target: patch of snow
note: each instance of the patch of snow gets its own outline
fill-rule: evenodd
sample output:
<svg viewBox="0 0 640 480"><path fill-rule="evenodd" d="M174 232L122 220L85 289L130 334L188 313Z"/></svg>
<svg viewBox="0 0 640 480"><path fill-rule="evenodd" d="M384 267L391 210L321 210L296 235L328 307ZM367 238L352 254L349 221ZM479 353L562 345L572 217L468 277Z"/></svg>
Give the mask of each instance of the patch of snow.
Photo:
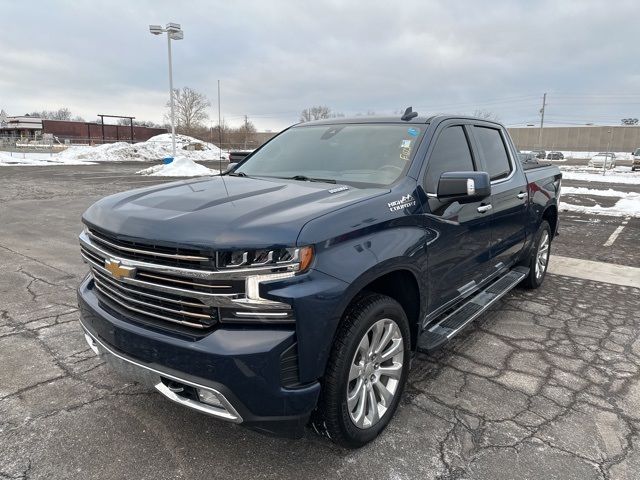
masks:
<svg viewBox="0 0 640 480"><path fill-rule="evenodd" d="M64 165L92 165L96 163L85 160L61 158L56 154L52 155L45 153L0 152L0 166L41 166Z"/></svg>
<svg viewBox="0 0 640 480"><path fill-rule="evenodd" d="M562 195L570 194L575 195L580 195L601 196L605 197L630 198L640 198L640 193L636 192L623 192L614 190L610 188L606 190L598 189L592 189L584 187L577 187L563 186L561 190Z"/></svg>
<svg viewBox="0 0 640 480"><path fill-rule="evenodd" d="M155 176L180 177L189 177L215 175L219 174L219 170L211 169L196 163L192 159L185 157L176 157L171 163L167 164L156 165L136 172L137 174Z"/></svg>
<svg viewBox="0 0 640 480"><path fill-rule="evenodd" d="M631 171L630 167L616 167L612 170L608 170L604 176L601 169L578 166L559 166L562 173L563 180L573 180L604 183L631 184L636 184L640 185L640 172L636 173Z"/></svg>

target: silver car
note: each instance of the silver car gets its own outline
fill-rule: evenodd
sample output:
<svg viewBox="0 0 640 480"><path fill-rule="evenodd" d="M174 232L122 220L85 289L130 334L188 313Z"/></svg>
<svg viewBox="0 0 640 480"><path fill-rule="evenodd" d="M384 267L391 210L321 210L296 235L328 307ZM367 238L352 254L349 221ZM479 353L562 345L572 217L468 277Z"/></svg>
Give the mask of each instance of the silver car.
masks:
<svg viewBox="0 0 640 480"><path fill-rule="evenodd" d="M640 148L638 148L633 152L631 168L633 172L637 169L640 170Z"/></svg>
<svg viewBox="0 0 640 480"><path fill-rule="evenodd" d="M614 153L602 153L602 152L593 156L588 163L588 167L601 168L606 165L606 168L614 168L616 161L616 157Z"/></svg>

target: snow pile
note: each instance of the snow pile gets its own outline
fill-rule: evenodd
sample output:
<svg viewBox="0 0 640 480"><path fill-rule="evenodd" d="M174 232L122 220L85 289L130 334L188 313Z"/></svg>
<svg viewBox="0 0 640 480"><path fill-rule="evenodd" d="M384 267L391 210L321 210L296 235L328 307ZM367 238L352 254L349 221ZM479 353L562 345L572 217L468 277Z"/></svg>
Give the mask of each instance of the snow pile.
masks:
<svg viewBox="0 0 640 480"><path fill-rule="evenodd" d="M597 189L591 189L583 187L562 187L561 192L564 195L582 195L608 197L616 197L620 199L611 207L604 207L597 203L591 206L577 205L566 203L561 196L560 210L592 214L598 214L612 216L635 217L640 218L640 192L626 192L616 191L612 189L603 190Z"/></svg>
<svg viewBox="0 0 640 480"><path fill-rule="evenodd" d="M100 162L147 161L157 161L172 156L172 145L171 134L162 134L153 137L144 142L132 144L120 142L95 146L73 146L55 156L71 160L88 160ZM216 145L184 135L176 135L176 146L177 156L189 158L193 160L219 160L221 155L225 155Z"/></svg>
<svg viewBox="0 0 640 480"><path fill-rule="evenodd" d="M0 166L40 166L63 165L92 165L96 163L84 160L60 158L57 154L51 155L47 153L42 153L0 152Z"/></svg>
<svg viewBox="0 0 640 480"><path fill-rule="evenodd" d="M210 169L202 165L195 163L192 159L185 157L176 157L171 163L153 166L136 172L137 174L155 176L180 177L189 177L215 175L219 173L219 171L214 169Z"/></svg>

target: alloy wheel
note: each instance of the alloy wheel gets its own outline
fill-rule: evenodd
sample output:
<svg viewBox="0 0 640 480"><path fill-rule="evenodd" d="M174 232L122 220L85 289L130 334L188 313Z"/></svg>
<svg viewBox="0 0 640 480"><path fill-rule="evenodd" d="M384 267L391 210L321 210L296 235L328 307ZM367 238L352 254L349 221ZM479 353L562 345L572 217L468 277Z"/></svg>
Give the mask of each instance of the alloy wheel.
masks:
<svg viewBox="0 0 640 480"><path fill-rule="evenodd" d="M352 360L348 378L347 393L347 405L351 421L358 427L364 429L370 428L378 423L390 406L398 390L403 369L404 347L403 337L399 327L396 322L388 318L384 318L375 322L368 330L362 338Z"/></svg>

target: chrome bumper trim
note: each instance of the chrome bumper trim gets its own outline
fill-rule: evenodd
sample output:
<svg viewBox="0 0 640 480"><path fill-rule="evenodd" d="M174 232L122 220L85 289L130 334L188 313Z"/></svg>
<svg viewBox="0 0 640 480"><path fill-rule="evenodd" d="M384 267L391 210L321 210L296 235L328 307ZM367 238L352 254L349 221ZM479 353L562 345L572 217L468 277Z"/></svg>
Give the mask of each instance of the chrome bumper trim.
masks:
<svg viewBox="0 0 640 480"><path fill-rule="evenodd" d="M155 369L134 361L119 354L111 349L89 332L80 320L86 341L91 349L99 355L104 357L106 361L118 371L126 376L131 377L141 383L152 386L168 399L186 407L234 423L242 423L243 419L233 406L222 393L215 389L177 377ZM161 380L161 378L169 379L195 388L209 391L221 402L224 408L217 407L179 396L168 388Z"/></svg>

